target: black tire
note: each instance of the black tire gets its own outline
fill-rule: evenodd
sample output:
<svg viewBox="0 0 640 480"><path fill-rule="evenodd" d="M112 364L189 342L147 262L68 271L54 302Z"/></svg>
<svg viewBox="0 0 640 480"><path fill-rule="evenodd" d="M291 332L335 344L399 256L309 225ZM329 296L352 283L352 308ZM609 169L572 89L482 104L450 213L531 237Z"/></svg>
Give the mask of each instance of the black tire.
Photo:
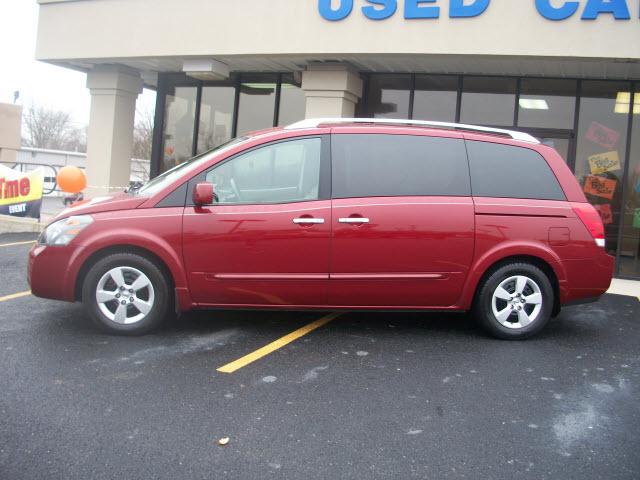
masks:
<svg viewBox="0 0 640 480"><path fill-rule="evenodd" d="M473 309L475 319L485 331L497 338L509 340L522 340L533 336L540 332L550 320L554 305L554 290L548 277L541 269L531 264L518 262L506 264L491 272L478 287ZM493 294L502 282L515 276L525 276L534 281L539 288L542 299L540 311L532 322L525 326L518 328L510 328L502 324L493 312ZM513 312L507 321L512 324L517 324L517 312ZM504 306L510 308L508 302L504 301ZM533 309L529 305L526 309Z"/></svg>
<svg viewBox="0 0 640 480"><path fill-rule="evenodd" d="M82 299L85 309L93 323L102 330L108 333L118 335L141 335L149 332L159 327L172 311L173 303L173 298L168 279L162 269L154 262L143 256L133 253L122 252L109 255L97 261L88 272L84 280L82 291ZM149 280L153 289L153 305L144 318L132 324L123 324L117 323L106 316L100 308L96 295L96 290L101 279L106 273L117 267L135 269L144 274ZM114 300L115 304L109 303L108 308L117 309L119 300ZM126 305L127 313L132 310ZM136 308L131 311L140 313ZM117 288L114 283L111 288ZM140 294L145 295L146 290Z"/></svg>

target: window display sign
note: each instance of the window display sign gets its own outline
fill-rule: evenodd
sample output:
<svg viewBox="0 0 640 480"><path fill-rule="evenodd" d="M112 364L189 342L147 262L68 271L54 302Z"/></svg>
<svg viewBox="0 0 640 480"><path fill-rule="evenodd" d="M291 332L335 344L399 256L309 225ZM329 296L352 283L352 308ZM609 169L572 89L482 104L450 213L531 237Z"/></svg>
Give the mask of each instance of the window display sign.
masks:
<svg viewBox="0 0 640 480"><path fill-rule="evenodd" d="M43 191L43 186L44 178L42 168L26 173L19 172L4 166L0 165L0 214L21 217L39 218L40 214Z"/></svg>
<svg viewBox="0 0 640 480"><path fill-rule="evenodd" d="M597 122L592 122L586 134L586 139L607 149L613 149L620 138L620 133Z"/></svg>
<svg viewBox="0 0 640 480"><path fill-rule="evenodd" d="M591 175L586 177L584 187L584 192L587 194L611 200L613 197L617 183L616 180Z"/></svg>
<svg viewBox="0 0 640 480"><path fill-rule="evenodd" d="M619 155L617 151L611 151L600 154L593 155L588 158L591 174L596 175L612 171L621 170L621 164Z"/></svg>
<svg viewBox="0 0 640 480"><path fill-rule="evenodd" d="M595 208L599 213L602 219L604 225L607 225L613 223L613 218L612 209L610 204L602 204L600 205L594 205Z"/></svg>

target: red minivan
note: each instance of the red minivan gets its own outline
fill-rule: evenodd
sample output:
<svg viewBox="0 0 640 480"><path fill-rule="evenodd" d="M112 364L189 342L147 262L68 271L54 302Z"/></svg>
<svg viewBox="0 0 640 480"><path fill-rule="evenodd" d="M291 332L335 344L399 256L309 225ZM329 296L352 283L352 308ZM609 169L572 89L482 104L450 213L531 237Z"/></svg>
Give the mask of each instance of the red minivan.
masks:
<svg viewBox="0 0 640 480"><path fill-rule="evenodd" d="M383 119L320 119L255 133L234 140L165 172L134 192L84 201L62 212L44 231L29 255L28 277L34 296L83 302L92 321L112 334L139 334L150 331L171 313L203 308L267 309L471 311L486 331L502 339L522 339L538 333L563 305L595 300L609 288L615 259L606 253L603 223L558 152L525 133L467 125Z"/></svg>

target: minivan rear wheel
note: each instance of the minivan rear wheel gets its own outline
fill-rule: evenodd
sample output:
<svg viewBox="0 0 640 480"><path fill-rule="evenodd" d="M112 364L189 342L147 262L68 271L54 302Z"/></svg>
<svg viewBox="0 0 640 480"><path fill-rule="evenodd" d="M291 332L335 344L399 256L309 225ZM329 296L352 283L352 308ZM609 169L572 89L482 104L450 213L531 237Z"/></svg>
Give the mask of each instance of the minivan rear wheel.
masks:
<svg viewBox="0 0 640 480"><path fill-rule="evenodd" d="M551 318L554 304L554 292L550 281L544 272L534 265L527 263L509 263L498 268L487 277L480 286L474 306L474 317L487 332L498 338L515 340L529 338L542 330Z"/></svg>
<svg viewBox="0 0 640 480"><path fill-rule="evenodd" d="M138 335L146 333L158 327L167 316L171 306L169 285L164 273L154 262L138 254L122 252L110 255L97 261L87 274L83 285L82 298L84 306L94 324L108 333L123 335Z"/></svg>

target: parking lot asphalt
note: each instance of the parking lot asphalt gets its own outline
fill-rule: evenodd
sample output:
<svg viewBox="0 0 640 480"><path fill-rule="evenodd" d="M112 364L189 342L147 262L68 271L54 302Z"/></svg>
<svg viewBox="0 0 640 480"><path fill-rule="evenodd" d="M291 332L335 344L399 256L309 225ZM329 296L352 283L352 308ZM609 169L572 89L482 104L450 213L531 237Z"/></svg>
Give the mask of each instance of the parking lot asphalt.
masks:
<svg viewBox="0 0 640 480"><path fill-rule="evenodd" d="M324 316L319 312L194 312L168 323L156 334L131 338L107 336L92 329L80 306L26 296L0 302L0 479L45 479L180 478L191 479L326 478L640 479L640 303L636 298L607 295L597 304L566 308L540 336L520 343L489 339L465 315L430 313L347 313L230 374L216 370ZM0 297L28 289L25 273L28 244L0 248ZM0 235L0 245L32 239L24 235ZM217 443L224 436L230 439L225 447Z"/></svg>

